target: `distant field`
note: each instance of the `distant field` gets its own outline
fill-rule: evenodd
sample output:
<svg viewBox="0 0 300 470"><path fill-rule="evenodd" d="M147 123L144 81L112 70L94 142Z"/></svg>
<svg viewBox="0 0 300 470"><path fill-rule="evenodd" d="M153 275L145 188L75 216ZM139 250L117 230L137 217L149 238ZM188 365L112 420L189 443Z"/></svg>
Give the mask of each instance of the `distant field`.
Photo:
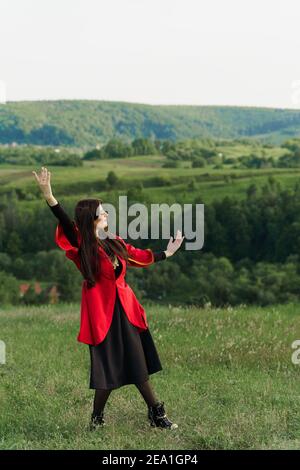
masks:
<svg viewBox="0 0 300 470"><path fill-rule="evenodd" d="M110 191L97 190L97 185L105 180L110 170L114 171L125 186L123 190L114 189L115 194L123 194L130 188L141 182L144 187L144 193L152 203L164 202L168 203L177 202L188 203L200 196L205 203L228 196L240 199L246 197L246 191L250 184L255 183L258 188L267 183L267 179L271 174L285 188L291 188L299 180L300 170L292 168L284 169L277 168L265 169L234 169L232 165L224 165L222 169L215 169L213 165L209 165L203 168L191 168L191 161L181 161L179 168L170 169L161 167L167 159L163 156L154 155L115 159L108 159L96 161L85 161L83 167L71 167L47 166L52 173L52 187L56 196L75 201L85 197L100 197L104 200L110 201ZM18 166L2 164L0 168L1 194L17 188L30 192L36 189L36 185L31 172L40 170L39 166ZM233 145L219 149L228 157L235 158L241 155L246 155L254 151L259 155L263 150L266 156L277 158L288 151L280 147L269 148L263 149L248 145ZM153 183L151 179L161 177L168 180L168 184L162 186L157 183ZM20 201L20 204L34 206L41 203L38 198L31 201ZM187 187L193 179L195 183L193 189Z"/></svg>
<svg viewBox="0 0 300 470"><path fill-rule="evenodd" d="M89 357L88 346L77 342L76 338L79 326L79 304L69 304L29 307L3 307L0 311L0 339L6 342L7 360L5 365L0 365L0 449L266 449L300 449L300 366L291 362L292 342L300 337L300 304L277 305L270 307L241 307L225 309L170 308L144 303L150 328L162 361L163 370L151 376L151 381L160 399L165 401L167 413L180 427L174 433L151 428L146 417L146 405L134 384L113 391L106 406L106 428L92 435L87 429L94 393L89 388Z"/></svg>

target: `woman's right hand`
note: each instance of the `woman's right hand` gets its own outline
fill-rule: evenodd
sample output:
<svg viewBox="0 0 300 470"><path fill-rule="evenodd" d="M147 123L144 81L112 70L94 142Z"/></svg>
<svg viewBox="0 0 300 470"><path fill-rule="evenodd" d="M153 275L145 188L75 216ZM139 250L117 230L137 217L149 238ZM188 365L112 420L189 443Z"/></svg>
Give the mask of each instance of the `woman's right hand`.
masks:
<svg viewBox="0 0 300 470"><path fill-rule="evenodd" d="M48 168L44 167L41 167L41 172L39 176L35 171L31 171L35 177L36 181L40 188L45 198L45 199L49 200L54 197L53 196L52 192L50 178L51 180L51 172L46 169Z"/></svg>

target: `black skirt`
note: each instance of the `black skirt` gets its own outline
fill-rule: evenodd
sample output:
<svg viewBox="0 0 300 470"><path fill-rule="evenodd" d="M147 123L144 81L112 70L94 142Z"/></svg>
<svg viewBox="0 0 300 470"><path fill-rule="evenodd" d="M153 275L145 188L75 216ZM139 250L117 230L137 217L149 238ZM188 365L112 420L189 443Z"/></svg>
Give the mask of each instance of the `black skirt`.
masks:
<svg viewBox="0 0 300 470"><path fill-rule="evenodd" d="M89 344L91 362L90 381L90 389L109 389L118 388L124 385L142 383L148 379L150 375L163 369L152 337L149 328L139 333L138 329L129 321L120 301L117 290L112 322L109 330L104 340L99 344L95 346Z"/></svg>

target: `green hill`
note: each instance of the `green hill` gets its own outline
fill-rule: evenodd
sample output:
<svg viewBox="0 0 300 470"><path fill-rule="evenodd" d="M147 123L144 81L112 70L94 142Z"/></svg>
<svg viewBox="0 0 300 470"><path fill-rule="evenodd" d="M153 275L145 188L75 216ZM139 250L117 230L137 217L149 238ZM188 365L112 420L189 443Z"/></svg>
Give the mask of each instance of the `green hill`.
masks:
<svg viewBox="0 0 300 470"><path fill-rule="evenodd" d="M229 106L196 106L174 105L150 105L121 102L78 100L61 100L57 101L39 101L9 102L0 105L0 144L8 144L14 142L19 144L54 145L88 148L104 143L112 137L122 137L129 140L140 137L150 137L163 140L174 140L190 138L219 138L226 139L248 137L260 138L263 142L267 142L279 144L286 139L300 135L300 110L295 110Z"/></svg>

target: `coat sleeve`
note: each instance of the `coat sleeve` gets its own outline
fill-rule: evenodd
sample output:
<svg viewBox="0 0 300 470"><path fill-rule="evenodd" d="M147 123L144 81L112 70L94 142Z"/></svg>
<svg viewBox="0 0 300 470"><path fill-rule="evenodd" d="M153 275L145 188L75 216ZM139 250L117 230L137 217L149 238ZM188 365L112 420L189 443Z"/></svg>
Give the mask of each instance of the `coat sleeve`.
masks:
<svg viewBox="0 0 300 470"><path fill-rule="evenodd" d="M138 248L129 243L126 243L121 237L117 236L118 239L122 241L126 248L128 253L128 266L133 267L146 267L153 264L155 262L160 261L166 259L166 255L165 255L164 251L158 252L153 252L150 248L144 249Z"/></svg>
<svg viewBox="0 0 300 470"><path fill-rule="evenodd" d="M59 248L65 251L66 257L73 261L80 270L80 260L79 251L78 253L79 248L72 245L71 244L69 240L66 236L63 229L61 222L59 222L56 228L55 233L55 242ZM78 239L79 241L79 236Z"/></svg>

